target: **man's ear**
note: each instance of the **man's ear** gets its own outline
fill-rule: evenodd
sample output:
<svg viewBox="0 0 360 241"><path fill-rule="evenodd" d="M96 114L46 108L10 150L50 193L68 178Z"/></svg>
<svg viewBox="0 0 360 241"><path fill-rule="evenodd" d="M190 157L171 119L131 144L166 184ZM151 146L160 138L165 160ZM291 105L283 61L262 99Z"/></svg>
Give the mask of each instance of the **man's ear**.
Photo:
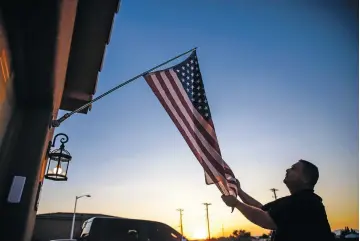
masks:
<svg viewBox="0 0 360 241"><path fill-rule="evenodd" d="M300 178L302 182L306 185L310 185L310 183L309 179L307 175L303 174L303 176L302 174Z"/></svg>

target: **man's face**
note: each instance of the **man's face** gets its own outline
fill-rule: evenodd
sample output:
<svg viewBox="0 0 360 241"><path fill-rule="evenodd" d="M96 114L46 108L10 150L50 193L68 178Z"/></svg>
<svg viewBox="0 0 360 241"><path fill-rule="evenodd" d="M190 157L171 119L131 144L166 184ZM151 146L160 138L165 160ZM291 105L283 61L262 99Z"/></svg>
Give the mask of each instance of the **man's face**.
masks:
<svg viewBox="0 0 360 241"><path fill-rule="evenodd" d="M304 183L303 166L304 165L300 162L297 162L288 169L286 171L286 175L284 181L284 183L288 186L298 186Z"/></svg>

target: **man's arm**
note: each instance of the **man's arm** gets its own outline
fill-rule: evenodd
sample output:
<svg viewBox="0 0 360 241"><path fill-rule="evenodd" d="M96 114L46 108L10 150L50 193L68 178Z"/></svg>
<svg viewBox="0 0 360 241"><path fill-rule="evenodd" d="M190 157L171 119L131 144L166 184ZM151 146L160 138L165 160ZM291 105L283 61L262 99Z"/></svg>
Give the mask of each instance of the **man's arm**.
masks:
<svg viewBox="0 0 360 241"><path fill-rule="evenodd" d="M276 225L272 218L271 217L268 212L264 211L259 208L237 201L236 206L235 206L248 220L257 225L263 228L268 229L274 230L276 229Z"/></svg>
<svg viewBox="0 0 360 241"><path fill-rule="evenodd" d="M260 202L256 200L249 195L240 188L238 190L238 195L240 198L244 203L257 208L261 209L263 206Z"/></svg>

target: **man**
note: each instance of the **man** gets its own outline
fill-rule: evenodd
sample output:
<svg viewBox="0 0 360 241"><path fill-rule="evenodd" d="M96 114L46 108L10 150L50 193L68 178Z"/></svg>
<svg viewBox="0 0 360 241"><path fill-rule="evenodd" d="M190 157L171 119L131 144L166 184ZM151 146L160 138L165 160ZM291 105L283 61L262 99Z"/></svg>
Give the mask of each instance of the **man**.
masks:
<svg viewBox="0 0 360 241"><path fill-rule="evenodd" d="M239 181L238 182L239 197L244 202L241 202L231 195L227 196L221 196L226 205L230 207L235 207L251 222L263 228L267 229L274 230L271 241L311 241L315 240L324 241L333 240L334 238L329 225L325 209L321 198L314 193L314 188L318 180L319 176L318 168L313 164L304 160L300 160L286 171L286 175L283 181L290 191L291 195L276 200L265 205L262 204L250 196L241 189Z"/></svg>

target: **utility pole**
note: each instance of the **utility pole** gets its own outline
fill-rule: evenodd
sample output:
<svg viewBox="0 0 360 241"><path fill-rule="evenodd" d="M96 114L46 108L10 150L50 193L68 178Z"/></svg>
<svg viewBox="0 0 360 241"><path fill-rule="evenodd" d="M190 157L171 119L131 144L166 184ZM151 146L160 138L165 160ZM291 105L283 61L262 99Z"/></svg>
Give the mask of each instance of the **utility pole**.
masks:
<svg viewBox="0 0 360 241"><path fill-rule="evenodd" d="M270 191L272 191L274 195L273 197L274 197L276 201L277 197L276 192L279 190L275 188L271 188Z"/></svg>
<svg viewBox="0 0 360 241"><path fill-rule="evenodd" d="M222 223L222 236L225 237L224 230L224 225Z"/></svg>
<svg viewBox="0 0 360 241"><path fill-rule="evenodd" d="M269 190L273 192L274 196L273 196L276 201L277 197L276 192L279 190L275 188L272 188ZM271 231L270 236L272 241L272 239L275 233L275 231Z"/></svg>
<svg viewBox="0 0 360 241"><path fill-rule="evenodd" d="M209 217L208 206L212 204L210 203L204 203L202 204L206 206L206 215L207 221L208 235L208 240L210 240L210 230L209 221Z"/></svg>
<svg viewBox="0 0 360 241"><path fill-rule="evenodd" d="M184 210L180 208L176 210L179 211L180 215L180 226L181 234L183 237L183 224L182 220L183 212Z"/></svg>

